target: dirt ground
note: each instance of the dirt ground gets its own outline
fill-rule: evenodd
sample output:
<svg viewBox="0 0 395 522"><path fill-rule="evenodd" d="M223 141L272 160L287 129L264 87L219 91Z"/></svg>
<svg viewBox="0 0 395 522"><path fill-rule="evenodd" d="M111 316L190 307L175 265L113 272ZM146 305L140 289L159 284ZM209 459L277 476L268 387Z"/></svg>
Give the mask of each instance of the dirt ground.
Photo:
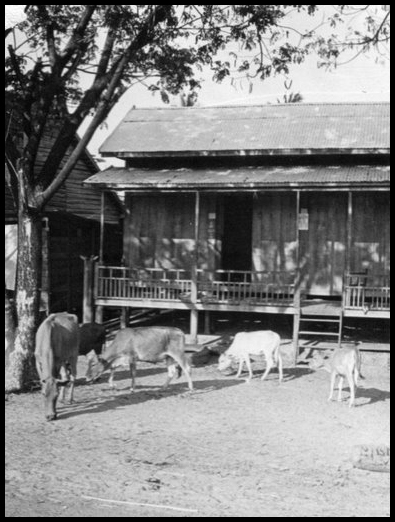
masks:
<svg viewBox="0 0 395 522"><path fill-rule="evenodd" d="M138 372L137 390L130 394L128 372L120 369L116 376L117 390L109 389L104 375L101 381L92 385L85 384L83 377L87 360L81 356L74 405L59 405L59 419L51 423L44 420L42 397L39 392L7 396L5 404L5 516L10 517L137 517L181 516L186 517L270 517L374 517L389 516L389 474L352 468L351 457L356 444L389 444L389 368L364 365L365 380L357 393L356 406L350 410L346 403L327 402L329 375L322 371L312 372L305 366L284 368L284 382L279 385L275 370L264 383L258 378L265 365L260 361L254 362L254 378L250 384L218 372L216 366L217 357L213 356L206 365L193 368L194 392L188 392L184 376L163 392L159 389L165 378L165 366L141 363ZM288 346L284 345L282 351L287 361Z"/></svg>

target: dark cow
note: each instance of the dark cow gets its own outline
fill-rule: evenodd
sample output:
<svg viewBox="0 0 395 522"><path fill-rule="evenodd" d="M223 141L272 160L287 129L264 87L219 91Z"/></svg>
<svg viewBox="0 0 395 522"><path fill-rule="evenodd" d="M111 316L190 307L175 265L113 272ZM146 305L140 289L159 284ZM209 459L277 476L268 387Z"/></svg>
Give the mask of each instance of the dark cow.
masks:
<svg viewBox="0 0 395 522"><path fill-rule="evenodd" d="M36 347L35 351L36 365L42 386L42 392L44 396L45 410L45 415L47 420L53 420L57 417L56 410L56 404L59 393L59 387L62 386L62 395L64 398L65 387L71 380L70 393L70 404L73 400L73 395L74 383L77 372L77 365L79 345L79 329L77 316L66 313L56 313L49 316L43 322L38 329L36 336Z"/></svg>
<svg viewBox="0 0 395 522"><path fill-rule="evenodd" d="M87 381L92 381L93 368L97 363L102 353L103 347L106 341L106 331L104 326L100 324L92 322L93 323L85 323L80 326L80 340L79 355L83 355L88 356L88 363L85 377ZM93 351L96 355L87 355Z"/></svg>
<svg viewBox="0 0 395 522"><path fill-rule="evenodd" d="M112 386L113 371L115 367L127 361L130 367L132 383L131 384L131 391L135 389L136 366L136 361L142 361L154 363L162 361L166 361L168 370L168 376L163 388L167 387L171 380L176 374L180 375L179 366L184 372L188 382L189 389L193 391L193 386L190 374L191 370L189 360L185 352L185 335L180 329L171 327L139 327L135 328L126 328L119 331L116 336L112 344L103 351L100 361L99 375L108 369L111 369L110 386Z"/></svg>

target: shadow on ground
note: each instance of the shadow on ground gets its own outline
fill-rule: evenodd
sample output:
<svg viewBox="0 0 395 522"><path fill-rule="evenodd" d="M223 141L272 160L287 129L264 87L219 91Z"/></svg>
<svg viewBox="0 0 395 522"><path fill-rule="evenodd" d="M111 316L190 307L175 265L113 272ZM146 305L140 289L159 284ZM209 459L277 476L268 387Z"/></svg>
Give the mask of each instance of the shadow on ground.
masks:
<svg viewBox="0 0 395 522"><path fill-rule="evenodd" d="M361 398L367 398L371 400L362 404L355 405L359 407L369 404L373 404L378 402L385 401L390 399L390 392L382 390L375 388L358 388L356 391L356 399Z"/></svg>
<svg viewBox="0 0 395 522"><path fill-rule="evenodd" d="M174 396L178 396L186 399L195 397L201 394L237 385L242 384L243 380L216 380L198 381L194 382L194 390L190 392L185 382L171 384L164 390L159 386L136 386L135 392L131 392L128 386L116 389L102 388L99 395L90 399L75 400L77 401L71 405L65 404L59 404L57 409L58 413L58 420L62 420L81 415L103 412L135 404L139 404L150 401L163 399ZM101 384L95 384L94 387L101 387ZM107 392L109 395L102 395Z"/></svg>

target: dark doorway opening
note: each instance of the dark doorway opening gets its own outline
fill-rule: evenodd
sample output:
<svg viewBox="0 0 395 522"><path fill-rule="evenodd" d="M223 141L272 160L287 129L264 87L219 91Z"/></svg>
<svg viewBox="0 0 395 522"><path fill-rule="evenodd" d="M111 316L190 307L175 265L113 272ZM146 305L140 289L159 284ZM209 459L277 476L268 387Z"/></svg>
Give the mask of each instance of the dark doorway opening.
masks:
<svg viewBox="0 0 395 522"><path fill-rule="evenodd" d="M252 194L236 194L234 195L228 195L224 197L224 225L222 243L222 268L225 270L243 270L248 271L252 269Z"/></svg>

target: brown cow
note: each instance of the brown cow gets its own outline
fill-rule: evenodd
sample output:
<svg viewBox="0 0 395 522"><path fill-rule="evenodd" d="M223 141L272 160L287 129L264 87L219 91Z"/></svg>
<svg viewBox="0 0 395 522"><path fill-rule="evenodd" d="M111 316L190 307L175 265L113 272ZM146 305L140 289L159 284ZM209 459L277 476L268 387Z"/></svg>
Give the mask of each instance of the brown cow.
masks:
<svg viewBox="0 0 395 522"><path fill-rule="evenodd" d="M105 349L102 354L99 371L99 375L108 369L111 369L110 386L112 386L112 381L113 369L118 365L122 364L125 360L129 363L132 381L131 390L133 392L135 387L136 367L136 361L142 361L156 363L162 361L166 361L168 369L168 376L163 388L166 388L178 371L178 365L184 372L188 382L189 389L193 391L193 386L190 374L191 370L189 360L185 353L185 335L180 329L172 327L138 327L136 328L126 328L119 331L116 336L112 344Z"/></svg>
<svg viewBox="0 0 395 522"><path fill-rule="evenodd" d="M64 397L65 387L69 381L71 381L70 392L70 404L73 400L73 395L74 383L77 372L77 365L79 345L79 329L77 316L63 312L49 315L43 322L38 329L36 336L36 347L35 351L36 365L42 386L42 392L44 396L45 410L45 415L47 420L52 420L56 419L56 404L59 393L59 387L63 385L62 394Z"/></svg>

